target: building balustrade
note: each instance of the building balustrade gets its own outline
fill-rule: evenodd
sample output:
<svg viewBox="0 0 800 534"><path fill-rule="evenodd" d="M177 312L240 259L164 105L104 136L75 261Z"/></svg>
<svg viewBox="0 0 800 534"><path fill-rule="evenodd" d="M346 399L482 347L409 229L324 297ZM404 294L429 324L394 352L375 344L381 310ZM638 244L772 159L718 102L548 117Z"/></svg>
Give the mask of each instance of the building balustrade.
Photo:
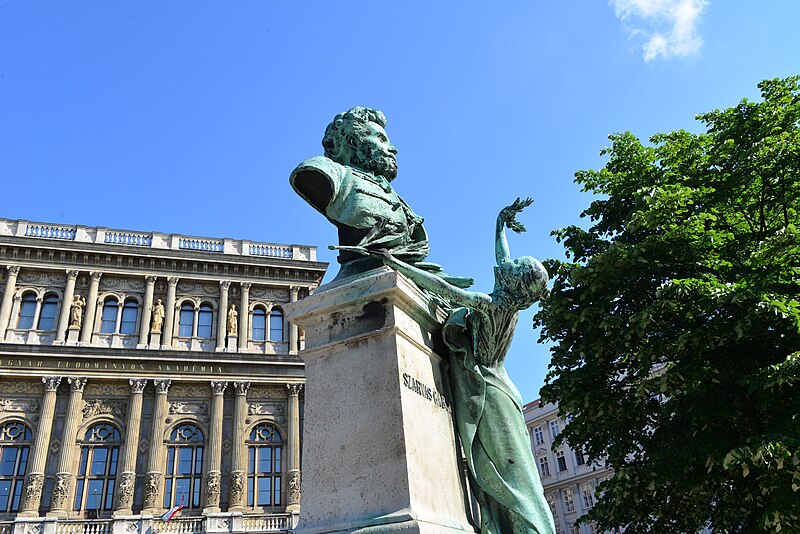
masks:
<svg viewBox="0 0 800 534"><path fill-rule="evenodd" d="M168 521L163 521L158 517L146 515L123 516L112 519L89 519L19 518L15 521L0 521L0 534L23 534L33 532L44 534L181 534L259 532L288 532L296 527L297 515L289 513L249 515L228 512L199 516L176 517Z"/></svg>
<svg viewBox="0 0 800 534"><path fill-rule="evenodd" d="M316 262L316 247L309 246L254 242L247 240L221 239L154 232L146 233L79 225L71 226L32 222L21 220L0 219L0 235L4 235L37 239L48 239L120 246L130 246L153 249L174 250L197 253L209 253L229 255L268 257Z"/></svg>

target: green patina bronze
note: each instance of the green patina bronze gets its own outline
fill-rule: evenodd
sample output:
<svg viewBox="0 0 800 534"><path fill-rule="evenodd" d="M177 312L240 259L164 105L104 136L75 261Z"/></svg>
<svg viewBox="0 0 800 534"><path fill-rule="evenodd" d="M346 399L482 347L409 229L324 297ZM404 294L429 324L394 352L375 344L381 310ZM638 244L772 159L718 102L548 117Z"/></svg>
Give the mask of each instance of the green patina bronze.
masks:
<svg viewBox="0 0 800 534"><path fill-rule="evenodd" d="M385 131L386 119L382 112L370 108L355 107L346 112L338 114L326 129L323 140L324 156L313 157L302 162L291 174L290 183L296 192L337 227L341 249L338 259L341 267L336 279L358 274L383 265L379 259L360 255L346 247L385 248L398 259L441 277L460 287L470 287L472 280L444 274L440 266L424 261L430 250L422 218L413 212L393 188L392 182L397 175L396 149L390 142Z"/></svg>
<svg viewBox="0 0 800 534"><path fill-rule="evenodd" d="M504 229L508 227L517 232L526 230L514 217L533 201L518 200L501 211L496 222L496 258L494 290L489 294L467 291L399 259L386 250L350 247L350 251L382 259L384 263L405 274L422 287L455 305L444 324L442 334L448 349L457 428L470 471L473 488L481 509L481 531L485 534L554 534L555 526L537 471L523 417L521 396L505 371L504 362L517 322L519 312L531 306L546 290L548 275L541 263L532 257L511 259Z"/></svg>

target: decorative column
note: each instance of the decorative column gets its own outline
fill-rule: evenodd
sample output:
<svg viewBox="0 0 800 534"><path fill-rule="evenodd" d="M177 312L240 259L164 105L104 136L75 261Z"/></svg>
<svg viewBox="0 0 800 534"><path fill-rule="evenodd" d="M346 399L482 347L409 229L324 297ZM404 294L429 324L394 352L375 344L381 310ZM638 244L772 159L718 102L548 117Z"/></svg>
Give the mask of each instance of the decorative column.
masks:
<svg viewBox="0 0 800 534"><path fill-rule="evenodd" d="M143 393L147 380L141 378L137 379L131 378L129 382L131 389L131 395L128 410L125 442L122 454L122 461L120 465L120 480L117 488L116 501L114 509L114 515L128 516L133 514L132 509L136 477L136 465L140 431Z"/></svg>
<svg viewBox="0 0 800 534"><path fill-rule="evenodd" d="M10 317L13 304L13 299L18 275L21 267L17 265L7 265L8 274L6 282L5 290L0 308L0 341L4 340Z"/></svg>
<svg viewBox="0 0 800 534"><path fill-rule="evenodd" d="M212 381L210 384L213 394L211 409L211 420L209 436L209 448L206 478L206 501L203 513L212 513L219 512L221 471L221 452L224 392L228 381Z"/></svg>
<svg viewBox="0 0 800 534"><path fill-rule="evenodd" d="M220 301L218 311L218 323L217 342L216 351L224 351L226 346L227 330L227 318L228 308L229 288L232 281L224 280L220 282Z"/></svg>
<svg viewBox="0 0 800 534"><path fill-rule="evenodd" d="M156 392L147 470L145 482L143 509L141 513L145 515L154 515L159 514L163 507L160 499L161 495L164 467L164 441L165 421L168 409L167 394L172 380L156 379L154 383Z"/></svg>
<svg viewBox="0 0 800 534"><path fill-rule="evenodd" d="M79 273L77 270L66 270L67 277L66 286L61 304L56 337L53 343L63 344L66 339L66 332L69 325L70 313L72 303L74 295L76 280Z"/></svg>
<svg viewBox="0 0 800 534"><path fill-rule="evenodd" d="M249 328L249 294L252 283L248 282L241 282L241 302L239 314L239 350L245 350L248 348Z"/></svg>
<svg viewBox="0 0 800 534"><path fill-rule="evenodd" d="M231 470L229 489L229 506L228 511L243 511L245 507L245 478L246 456L244 428L247 409L247 392L250 386L250 381L237 381L232 383L235 389L235 400L233 426L233 438Z"/></svg>
<svg viewBox="0 0 800 534"><path fill-rule="evenodd" d="M66 518L74 477L72 468L73 464L73 454L77 437L77 431L82 419L83 393L87 380L85 377L67 377L70 388L70 392L65 423L61 441L61 446L52 495L50 510L47 514L48 517Z"/></svg>
<svg viewBox="0 0 800 534"><path fill-rule="evenodd" d="M175 313L176 287L179 280L179 277L167 277L168 284L167 299L164 322L162 333L162 348L169 348L172 344L173 329Z"/></svg>
<svg viewBox="0 0 800 534"><path fill-rule="evenodd" d="M141 321L139 328L139 338L137 348L146 348L148 341L148 335L150 331L150 326L154 292L154 287L157 277L153 275L148 275L146 278L146 283L143 308L142 307Z"/></svg>
<svg viewBox="0 0 800 534"><path fill-rule="evenodd" d="M288 450L287 461L288 495L287 511L300 510L301 485L300 454L299 396L303 388L303 384L287 384L289 396L288 401L288 427L287 446Z"/></svg>
<svg viewBox="0 0 800 534"><path fill-rule="evenodd" d="M45 389L33 448L29 457L30 461L19 516L24 517L38 517L41 500L47 456L55 410L57 391L62 379L60 376L46 376L41 378Z"/></svg>
<svg viewBox="0 0 800 534"><path fill-rule="evenodd" d="M82 326L80 342L83 344L90 344L94 326L97 304L100 279L102 275L101 271L90 272L91 280Z"/></svg>
<svg viewBox="0 0 800 534"><path fill-rule="evenodd" d="M297 354L298 350L298 327L293 323L289 321L289 354ZM296 302L298 299L299 286L290 286L290 302Z"/></svg>

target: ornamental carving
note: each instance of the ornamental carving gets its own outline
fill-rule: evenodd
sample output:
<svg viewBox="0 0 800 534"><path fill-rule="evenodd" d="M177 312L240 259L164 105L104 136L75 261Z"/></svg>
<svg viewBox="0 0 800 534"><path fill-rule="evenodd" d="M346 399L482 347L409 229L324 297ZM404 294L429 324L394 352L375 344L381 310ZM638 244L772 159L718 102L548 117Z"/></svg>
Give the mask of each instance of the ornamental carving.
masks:
<svg viewBox="0 0 800 534"><path fill-rule="evenodd" d="M31 473L28 477L24 495L24 502L22 508L24 510L38 510L40 506L42 490L44 482L44 475L40 473Z"/></svg>
<svg viewBox="0 0 800 534"><path fill-rule="evenodd" d="M208 414L209 410L207 402L178 401L170 402L169 409L169 414L172 415L186 414L203 415Z"/></svg>
<svg viewBox="0 0 800 534"><path fill-rule="evenodd" d="M101 287L101 291L115 291L137 293L143 293L145 289L145 281L140 279L112 278L106 277L102 279Z"/></svg>
<svg viewBox="0 0 800 534"><path fill-rule="evenodd" d="M291 396L298 396L302 391L305 385L301 383L296 383L292 384L285 384L290 397Z"/></svg>
<svg viewBox="0 0 800 534"><path fill-rule="evenodd" d="M39 412L40 408L40 401L33 399L0 399L0 411L11 412L18 412L34 414Z"/></svg>
<svg viewBox="0 0 800 534"><path fill-rule="evenodd" d="M301 472L298 470L292 470L288 472L288 480L289 504L299 504L301 499Z"/></svg>
<svg viewBox="0 0 800 534"><path fill-rule="evenodd" d="M17 276L19 274L20 270L20 266L18 265L10 265L6 267L8 271L11 275Z"/></svg>
<svg viewBox="0 0 800 534"><path fill-rule="evenodd" d="M114 383L94 382L86 385L85 392L85 396L108 397L110 396L125 397L129 396L129 389L124 384Z"/></svg>
<svg viewBox="0 0 800 534"><path fill-rule="evenodd" d="M73 392L83 392L86 385L87 379L86 377L68 377L67 380L70 386L70 390Z"/></svg>
<svg viewBox="0 0 800 534"><path fill-rule="evenodd" d="M210 384L212 391L214 395L220 395L224 394L224 391L228 384L228 381L211 381Z"/></svg>
<svg viewBox="0 0 800 534"><path fill-rule="evenodd" d="M56 475L52 492L52 500L51 509L57 509L61 510L66 509L68 492L71 479L71 473L58 473Z"/></svg>
<svg viewBox="0 0 800 534"><path fill-rule="evenodd" d="M144 379L136 379L130 378L129 382L131 393L137 394L141 394L146 386L148 380Z"/></svg>
<svg viewBox="0 0 800 534"><path fill-rule="evenodd" d="M250 294L253 299L262 300L266 300L276 302L289 302L289 291L285 289L278 289L270 288L256 287L251 290Z"/></svg>
<svg viewBox="0 0 800 534"><path fill-rule="evenodd" d="M29 382L20 380L18 381L0 381L0 393L7 394L42 395L42 386L35 382Z"/></svg>
<svg viewBox="0 0 800 534"><path fill-rule="evenodd" d="M177 293L183 295L201 295L217 297L220 293L220 289L217 285L192 282L180 282L177 286Z"/></svg>
<svg viewBox="0 0 800 534"><path fill-rule="evenodd" d="M86 401L82 411L84 420L99 415L110 415L124 421L128 403L124 400L114 399L93 399Z"/></svg>
<svg viewBox="0 0 800 534"><path fill-rule="evenodd" d="M154 386L157 394L167 394L169 390L172 381L167 379L168 380L160 379L155 379L154 382Z"/></svg>
<svg viewBox="0 0 800 534"><path fill-rule="evenodd" d="M242 504L244 495L243 491L244 485L244 471L236 471L231 473L230 480L229 498L230 506Z"/></svg>
<svg viewBox="0 0 800 534"><path fill-rule="evenodd" d="M208 390L204 387L188 384L177 384L170 390L175 397L184 398L203 398L208 396Z"/></svg>
<svg viewBox="0 0 800 534"><path fill-rule="evenodd" d="M29 522L25 524L25 531L24 529L25 534L40 534L42 530L42 523L37 523Z"/></svg>
<svg viewBox="0 0 800 534"><path fill-rule="evenodd" d="M252 402L248 404L248 416L257 416L262 415L271 416L277 419L283 419L285 416L285 406L283 403L275 402Z"/></svg>
<svg viewBox="0 0 800 534"><path fill-rule="evenodd" d="M161 508L158 502L158 495L160 490L161 480L161 473L155 472L146 473L144 491L144 508Z"/></svg>
<svg viewBox="0 0 800 534"><path fill-rule="evenodd" d="M251 387L249 394L250 398L257 399L284 399L288 396L285 388L272 386L258 385Z"/></svg>
<svg viewBox="0 0 800 534"><path fill-rule="evenodd" d="M36 272L25 271L20 273L18 277L18 284L25 285L50 286L63 287L66 283L66 273L58 273Z"/></svg>
<svg viewBox="0 0 800 534"><path fill-rule="evenodd" d="M117 509L130 509L132 508L135 485L136 474L132 472L126 472L121 474L118 492L118 498Z"/></svg>
<svg viewBox="0 0 800 534"><path fill-rule="evenodd" d="M218 507L220 500L220 488L221 474L217 471L208 472L207 479L207 505L211 507Z"/></svg>
<svg viewBox="0 0 800 534"><path fill-rule="evenodd" d="M250 387L250 381L234 381L233 385L235 393L238 395L246 396L248 391Z"/></svg>

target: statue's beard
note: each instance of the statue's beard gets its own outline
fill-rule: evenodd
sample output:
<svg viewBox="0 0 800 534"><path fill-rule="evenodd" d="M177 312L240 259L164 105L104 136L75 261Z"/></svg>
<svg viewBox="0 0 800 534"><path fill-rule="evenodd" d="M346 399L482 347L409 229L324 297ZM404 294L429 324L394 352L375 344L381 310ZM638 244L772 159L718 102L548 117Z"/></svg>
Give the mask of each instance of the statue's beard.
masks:
<svg viewBox="0 0 800 534"><path fill-rule="evenodd" d="M374 149L371 147L364 147L359 154L357 166L369 171L376 175L380 175L390 181L396 178L398 170L397 163L394 154L389 153Z"/></svg>

